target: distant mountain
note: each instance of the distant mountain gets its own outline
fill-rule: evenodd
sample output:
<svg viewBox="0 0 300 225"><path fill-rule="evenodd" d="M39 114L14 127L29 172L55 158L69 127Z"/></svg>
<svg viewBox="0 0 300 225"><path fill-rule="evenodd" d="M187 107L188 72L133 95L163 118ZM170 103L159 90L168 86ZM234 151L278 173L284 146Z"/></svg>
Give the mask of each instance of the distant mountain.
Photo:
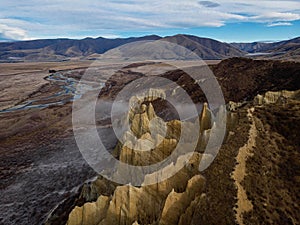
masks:
<svg viewBox="0 0 300 225"><path fill-rule="evenodd" d="M162 38L153 34L151 36L127 38L108 39L100 37L98 38L86 38L81 40L67 39L51 39L27 41L3 43L0 43L0 60L10 60L17 61L15 60L42 61L54 61L67 60L74 57L81 58L83 57L88 58L92 58L107 51L126 44L138 41L149 40L159 40L171 42L187 48L195 53L203 59L222 59L237 56L242 56L246 53L229 44L220 42L212 39L204 38L188 35L178 35ZM174 56L175 57L177 53L175 51Z"/></svg>
<svg viewBox="0 0 300 225"><path fill-rule="evenodd" d="M86 38L81 40L67 39L49 39L41 40L25 41L9 43L0 43L0 60L6 60L12 59L39 61L47 61L66 60L72 57L78 57L87 56L96 53L101 54L113 48L129 43L136 41L151 40L156 40L162 38L158 36L153 35L137 38L126 38L108 39L100 37L95 39L93 38Z"/></svg>
<svg viewBox="0 0 300 225"><path fill-rule="evenodd" d="M251 43L232 43L231 45L249 53L268 53L263 56L264 58L281 59L300 59L300 37L299 37L292 39L278 42L268 43L257 42Z"/></svg>
<svg viewBox="0 0 300 225"><path fill-rule="evenodd" d="M300 37L292 39L291 40L283 41L271 44L267 46L263 50L270 52L285 52L292 51L296 50L300 48Z"/></svg>
<svg viewBox="0 0 300 225"><path fill-rule="evenodd" d="M231 45L243 51L250 53L254 53L259 52L264 48L265 48L265 47L270 45L269 43L259 42L254 42L252 43L231 43Z"/></svg>
<svg viewBox="0 0 300 225"><path fill-rule="evenodd" d="M108 39L100 37L98 38L86 38L81 40L69 39L52 39L12 42L0 42L0 61L60 61L74 59L95 59L100 55L110 50L123 45L139 41L150 40L154 41L159 40L174 43L184 47L196 54L201 58L205 60L209 60L224 59L234 57L254 57L276 59L300 59L299 49L300 47L300 37L290 40L272 43L264 43L260 42L248 43L235 43L229 44L212 39L199 37L190 35L179 34L174 36L162 37L154 35L139 37ZM182 58L181 52L164 51L164 56L171 58ZM153 54L149 50L141 47L133 46L136 48L131 50L132 54L141 50L145 52L149 51L149 54Z"/></svg>

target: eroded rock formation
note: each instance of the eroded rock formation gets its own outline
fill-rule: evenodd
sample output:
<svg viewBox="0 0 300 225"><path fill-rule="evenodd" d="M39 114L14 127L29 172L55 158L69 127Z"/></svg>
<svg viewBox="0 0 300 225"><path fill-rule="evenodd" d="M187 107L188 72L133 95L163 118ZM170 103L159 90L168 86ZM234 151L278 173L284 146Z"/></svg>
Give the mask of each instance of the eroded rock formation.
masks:
<svg viewBox="0 0 300 225"><path fill-rule="evenodd" d="M253 102L239 103L231 103L227 106L231 111L227 116L227 137L211 167L201 174L198 169L200 161L211 160L215 155L195 152L182 169L172 177L151 185L136 187L128 185L118 186L109 194L99 191L99 195L96 200L75 207L69 216L68 225L79 224L131 224L171 224L191 225L206 224L260 224L261 221L280 224L284 221L292 224L299 219L296 193L297 189L293 183L299 184L299 180L293 169L298 166L299 153L297 149L300 143L295 142L292 124L299 125L299 121L294 118L300 118L299 91L293 92L267 92L258 102L259 95ZM130 112L131 129L136 133L125 132L123 139L130 140L137 134L144 143L134 140L137 144L119 144L116 150L118 158L124 162L139 165L155 162L161 160L172 152L181 134L181 126L183 122L176 120L165 122L166 132L165 136L152 137L150 128L151 120L158 118L151 103L141 105L135 112ZM207 140L216 125L213 121L215 117L205 105L200 117L200 122L206 129L201 130L200 143L196 148L204 147ZM146 161L142 153L133 149L136 145L151 150ZM184 160L184 156L180 156L175 163L164 168L165 172L174 169ZM145 178L145 182L152 179L156 179L157 174L148 174ZM143 118L148 122L136 120L133 124L134 118ZM277 204L284 204L283 208L278 209ZM153 147L158 141L162 141L160 145ZM286 118L280 122L275 122L281 118ZM293 115L289 119L285 115ZM288 158L293 154L293 159ZM206 118L212 118L211 122Z"/></svg>
<svg viewBox="0 0 300 225"><path fill-rule="evenodd" d="M271 91L267 92L263 95L257 95L254 100L254 103L259 105L268 104L281 103L285 103L287 99L299 99L300 97L300 91L288 91L284 90L282 91L275 92Z"/></svg>
<svg viewBox="0 0 300 225"><path fill-rule="evenodd" d="M185 213L190 213L194 211L193 202L198 200L202 193L205 185L205 178L199 174L197 166L201 158L200 153L195 153L189 163L174 176L164 181L151 185L139 187L135 187L128 185L118 186L115 190L112 196L99 196L96 202L86 203L81 207L75 207L69 216L68 225L116 224L131 224L135 223L142 224L176 224L180 221L184 222Z"/></svg>
<svg viewBox="0 0 300 225"><path fill-rule="evenodd" d="M208 154L202 154L195 152L188 157L189 161L185 162L187 158L183 153L176 161L163 169L162 174L166 174L170 171L177 168L181 168L176 175L153 184L140 187L134 187L130 185L117 186L111 196L99 195L96 201L87 203L80 207L75 207L69 216L67 225L129 224L186 224L189 215L193 213L196 208L196 202L203 198L203 192L205 185L205 178L199 173L198 168L201 159L206 160L210 157ZM166 122L157 116L153 107L151 101L160 98L165 98L163 92L151 90L150 97L139 98L135 96L134 102L140 103L131 107L126 117L129 121L129 129L125 131L122 139L123 143L119 143L116 148L114 154L120 161L132 165L138 166L149 165L162 161L171 154L176 147L180 138L184 139L182 147L190 148L191 134L181 134L182 126L187 126L192 133L195 125L191 122L182 122L178 120L174 120ZM200 133L205 137L212 127L212 114L208 107L205 103L200 118ZM145 183L158 179L158 173L148 174L145 178ZM98 184L93 184L91 189L98 190L101 194L101 188L96 188ZM98 182L101 187L102 183L97 180L93 183Z"/></svg>

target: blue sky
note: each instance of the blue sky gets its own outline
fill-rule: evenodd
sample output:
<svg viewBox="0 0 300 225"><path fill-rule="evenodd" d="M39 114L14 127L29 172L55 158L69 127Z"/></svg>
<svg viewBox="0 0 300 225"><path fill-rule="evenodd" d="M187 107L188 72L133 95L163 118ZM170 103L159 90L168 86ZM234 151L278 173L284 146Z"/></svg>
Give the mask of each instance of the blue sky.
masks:
<svg viewBox="0 0 300 225"><path fill-rule="evenodd" d="M32 0L14 1L0 0L0 39L28 40L42 38L56 38L65 37L72 38L97 37L101 36L110 38L136 36L155 34L162 36L172 35L182 33L212 38L227 42L274 41L288 39L300 36L300 0L214 0L210 1L194 0L100 0Z"/></svg>

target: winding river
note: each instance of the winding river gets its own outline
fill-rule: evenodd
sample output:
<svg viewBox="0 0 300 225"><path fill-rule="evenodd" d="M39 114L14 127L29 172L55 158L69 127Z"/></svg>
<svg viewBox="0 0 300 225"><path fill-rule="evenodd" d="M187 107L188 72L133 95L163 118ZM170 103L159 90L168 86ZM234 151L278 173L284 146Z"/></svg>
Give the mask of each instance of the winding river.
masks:
<svg viewBox="0 0 300 225"><path fill-rule="evenodd" d="M61 90L54 94L47 97L41 99L31 100L29 99L23 102L12 107L6 109L0 110L0 113L6 113L29 109L34 109L38 108L41 109L46 108L50 106L63 105L74 100L81 98L86 92L99 89L99 84L91 82L80 82L76 79L64 76L62 73L58 72L52 74L45 78L46 80L55 84L59 86ZM58 97L68 97L63 100L57 100ZM48 102L50 103L37 104L42 101L43 102ZM100 84L100 87L104 85L105 84Z"/></svg>

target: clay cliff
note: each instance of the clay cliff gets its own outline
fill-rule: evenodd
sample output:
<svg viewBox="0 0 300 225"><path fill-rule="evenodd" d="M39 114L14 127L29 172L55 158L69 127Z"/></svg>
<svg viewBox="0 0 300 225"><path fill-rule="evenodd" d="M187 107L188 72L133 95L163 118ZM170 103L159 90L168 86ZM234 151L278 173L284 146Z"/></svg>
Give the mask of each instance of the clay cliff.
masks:
<svg viewBox="0 0 300 225"><path fill-rule="evenodd" d="M135 187L128 185L118 186L110 196L100 195L96 201L86 203L82 206L76 206L69 215L67 225L88 224L90 225L95 224L187 224L187 221L191 219L190 215L194 212L196 203L203 198L203 192L205 185L205 178L198 172L198 166L203 154L195 152L186 165L174 176L168 179L155 184L139 187ZM156 114L151 102L157 99L150 95L148 97L140 100L139 106L130 110L127 116L130 122L130 129L124 133L123 138L124 144L119 143L116 148L114 153L119 160L130 165L149 165L159 162L163 160L172 153L176 146L180 137L181 123L178 119L166 122L162 121ZM203 109L200 119L201 123L206 129L210 129L210 122L209 111L206 104ZM151 125L155 126L157 133L150 134ZM179 166L181 160L179 157L176 164L168 167L175 167ZM153 174L149 174L145 179L150 179Z"/></svg>
<svg viewBox="0 0 300 225"><path fill-rule="evenodd" d="M66 224L70 225L79 224L233 224L260 224L263 220L267 223L273 222L278 224L285 223L295 224L299 220L297 200L297 194L299 190L299 180L295 170L299 161L299 143L293 140L299 121L300 98L299 91L281 91L277 92L268 92L263 95L258 95L246 104L231 103L231 107L228 113L228 134L213 164L201 174L198 170L199 161L204 157L208 157L196 151L184 168L171 178L153 185L138 187L127 185L117 186L110 195L98 193L98 197L92 201L75 207L70 214ZM158 146L153 152L153 159L151 154L147 157L147 161L143 161L139 155L125 145L119 145L116 149L120 160L132 164L152 163L165 157L175 147L178 133L176 126L180 121L175 120L167 122L168 131L162 147ZM141 139L149 140L149 143L157 141L150 136L147 126L149 118L157 117L152 104L142 104L137 111L129 113L132 119L131 128ZM202 134L210 129L209 109L205 106L201 114L200 120L204 126ZM273 109L276 113L270 115L269 111ZM285 132L288 126L292 130ZM285 115L293 115L293 117L285 117ZM103 178L99 178L93 185ZM282 205L279 209L278 204Z"/></svg>

